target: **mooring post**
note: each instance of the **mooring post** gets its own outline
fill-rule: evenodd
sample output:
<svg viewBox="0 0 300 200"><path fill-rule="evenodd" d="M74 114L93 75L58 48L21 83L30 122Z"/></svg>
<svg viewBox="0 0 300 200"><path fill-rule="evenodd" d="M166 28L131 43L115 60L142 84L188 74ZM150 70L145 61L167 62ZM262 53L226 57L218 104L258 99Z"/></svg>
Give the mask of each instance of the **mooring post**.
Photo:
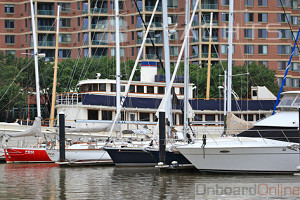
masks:
<svg viewBox="0 0 300 200"><path fill-rule="evenodd" d="M166 126L165 116L165 112L161 112L160 110L159 115L159 162L161 162L165 164L166 150L165 152L166 146L166 131L165 124Z"/></svg>
<svg viewBox="0 0 300 200"><path fill-rule="evenodd" d="M65 115L62 111L60 114L59 112L59 146L60 144L59 148L60 156L59 160L60 162L64 162L66 160L65 157Z"/></svg>

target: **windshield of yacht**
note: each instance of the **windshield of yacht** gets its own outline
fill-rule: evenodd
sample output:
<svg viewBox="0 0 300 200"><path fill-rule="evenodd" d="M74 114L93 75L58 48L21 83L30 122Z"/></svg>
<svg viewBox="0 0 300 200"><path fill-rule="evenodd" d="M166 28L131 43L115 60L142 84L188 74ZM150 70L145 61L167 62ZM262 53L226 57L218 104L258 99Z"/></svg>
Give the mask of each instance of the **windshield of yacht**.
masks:
<svg viewBox="0 0 300 200"><path fill-rule="evenodd" d="M300 96L297 94L285 94L281 101L279 105L279 107L300 107Z"/></svg>

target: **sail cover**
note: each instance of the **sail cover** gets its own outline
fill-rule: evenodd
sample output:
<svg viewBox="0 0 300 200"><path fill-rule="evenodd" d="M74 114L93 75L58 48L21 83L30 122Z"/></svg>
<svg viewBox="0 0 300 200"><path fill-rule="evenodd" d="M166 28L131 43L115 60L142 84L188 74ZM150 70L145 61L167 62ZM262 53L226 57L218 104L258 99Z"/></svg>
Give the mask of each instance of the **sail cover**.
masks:
<svg viewBox="0 0 300 200"><path fill-rule="evenodd" d="M242 132L253 127L253 123L251 122L249 122L239 118L232 113L233 112L228 112L227 115L227 134L233 135L231 134L237 134Z"/></svg>
<svg viewBox="0 0 300 200"><path fill-rule="evenodd" d="M36 117L34 122L32 126L27 130L18 132L13 131L9 131L5 130L0 131L0 136L3 135L7 136L8 137L19 137L30 136L34 136L41 135L41 118L37 117Z"/></svg>

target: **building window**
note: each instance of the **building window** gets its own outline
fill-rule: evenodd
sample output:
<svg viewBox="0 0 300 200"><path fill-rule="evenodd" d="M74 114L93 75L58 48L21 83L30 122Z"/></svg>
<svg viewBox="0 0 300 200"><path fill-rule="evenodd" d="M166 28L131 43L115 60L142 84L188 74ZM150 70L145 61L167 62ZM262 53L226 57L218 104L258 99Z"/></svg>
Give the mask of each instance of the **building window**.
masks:
<svg viewBox="0 0 300 200"><path fill-rule="evenodd" d="M290 14L278 13L277 16L277 22L282 23L288 23L286 22L290 21L291 14L290 16Z"/></svg>
<svg viewBox="0 0 300 200"><path fill-rule="evenodd" d="M261 54L265 54L263 55L268 54L268 46L266 45L258 45L258 53Z"/></svg>
<svg viewBox="0 0 300 200"><path fill-rule="evenodd" d="M221 13L221 21L224 22L228 22L229 20L229 13Z"/></svg>
<svg viewBox="0 0 300 200"><path fill-rule="evenodd" d="M264 23L268 22L268 14L266 13L258 13L258 22L260 22Z"/></svg>
<svg viewBox="0 0 300 200"><path fill-rule="evenodd" d="M277 6L280 7L282 6L283 5L285 7L290 7L290 2L291 4L290 0L277 0ZM280 4L282 3L282 5Z"/></svg>
<svg viewBox="0 0 300 200"><path fill-rule="evenodd" d="M266 67L268 67L268 61L259 61L258 63L265 66Z"/></svg>
<svg viewBox="0 0 300 200"><path fill-rule="evenodd" d="M80 5L80 1L78 1L77 4L77 9L80 10L81 10Z"/></svg>
<svg viewBox="0 0 300 200"><path fill-rule="evenodd" d="M25 3L24 6L24 12L27 13L27 3Z"/></svg>
<svg viewBox="0 0 300 200"><path fill-rule="evenodd" d="M247 6L253 6L253 0L244 0L244 5Z"/></svg>
<svg viewBox="0 0 300 200"><path fill-rule="evenodd" d="M228 45L226 44L222 44L221 47L221 53L223 54L227 54L228 52ZM235 50L234 45L232 45L232 54L234 54Z"/></svg>
<svg viewBox="0 0 300 200"><path fill-rule="evenodd" d="M131 34L132 41L134 41L134 37L135 33L136 32L132 31Z"/></svg>
<svg viewBox="0 0 300 200"><path fill-rule="evenodd" d="M71 12L71 4L69 3L59 3L57 4L61 6L61 12Z"/></svg>
<svg viewBox="0 0 300 200"><path fill-rule="evenodd" d="M25 38L25 42L27 45L28 41L28 35L26 33Z"/></svg>
<svg viewBox="0 0 300 200"><path fill-rule="evenodd" d="M299 64L297 63L291 63L291 70L294 71L300 71L299 68Z"/></svg>
<svg viewBox="0 0 300 200"><path fill-rule="evenodd" d="M79 32L78 34L78 43L80 43L81 38L81 34Z"/></svg>
<svg viewBox="0 0 300 200"><path fill-rule="evenodd" d="M253 35L254 30L252 29L244 29L244 37L247 38L252 38L253 40L253 37L254 33Z"/></svg>
<svg viewBox="0 0 300 200"><path fill-rule="evenodd" d="M28 26L27 19L25 19L25 28L29 27Z"/></svg>
<svg viewBox="0 0 300 200"><path fill-rule="evenodd" d="M285 70L287 65L287 62L285 61L278 61L277 64L277 69L280 70Z"/></svg>
<svg viewBox="0 0 300 200"><path fill-rule="evenodd" d="M69 18L64 18L60 19L60 27L63 28L67 28L71 27L71 19Z"/></svg>
<svg viewBox="0 0 300 200"><path fill-rule="evenodd" d="M254 20L254 13L244 13L244 22L253 22Z"/></svg>
<svg viewBox="0 0 300 200"><path fill-rule="evenodd" d="M131 16L131 24L134 25L134 16Z"/></svg>
<svg viewBox="0 0 300 200"><path fill-rule="evenodd" d="M8 54L15 55L16 54L15 50L6 50L5 53L7 56Z"/></svg>
<svg viewBox="0 0 300 200"><path fill-rule="evenodd" d="M299 22L298 16L292 16L291 20L292 18L291 22L292 21L293 26L294 25L298 25L298 20Z"/></svg>
<svg viewBox="0 0 300 200"><path fill-rule="evenodd" d="M118 1L119 3L119 10L124 10L125 4L125 2L123 1ZM114 10L115 4L115 2L114 1L110 1L110 6L111 10Z"/></svg>
<svg viewBox="0 0 300 200"><path fill-rule="evenodd" d="M176 7L177 9L178 5L178 0L168 0L167 3L168 7Z"/></svg>
<svg viewBox="0 0 300 200"><path fill-rule="evenodd" d="M278 51L278 54L290 54L291 52L291 46L287 45L278 45L278 49L277 47Z"/></svg>
<svg viewBox="0 0 300 200"><path fill-rule="evenodd" d="M178 47L176 46L170 46L170 56L178 56Z"/></svg>
<svg viewBox="0 0 300 200"><path fill-rule="evenodd" d="M279 39L290 39L291 37L291 31L288 29L279 29L277 33L279 34L277 34Z"/></svg>
<svg viewBox="0 0 300 200"><path fill-rule="evenodd" d="M135 55L135 49L136 48L132 47L132 57L136 56Z"/></svg>
<svg viewBox="0 0 300 200"><path fill-rule="evenodd" d="M300 79L299 79L295 78L297 79L292 79L292 85L293 83L292 87L298 88L299 86L299 81Z"/></svg>
<svg viewBox="0 0 300 200"><path fill-rule="evenodd" d="M15 25L14 20L5 20L5 28L8 29L14 29L15 27Z"/></svg>
<svg viewBox="0 0 300 200"><path fill-rule="evenodd" d="M15 44L15 35L5 35L5 44Z"/></svg>
<svg viewBox="0 0 300 200"><path fill-rule="evenodd" d="M268 37L268 33L266 29L258 29L258 38L265 39Z"/></svg>
<svg viewBox="0 0 300 200"><path fill-rule="evenodd" d="M222 6L228 6L229 4L229 0L222 0L221 3Z"/></svg>
<svg viewBox="0 0 300 200"><path fill-rule="evenodd" d="M79 18L78 16L78 26L81 26L80 16Z"/></svg>
<svg viewBox="0 0 300 200"><path fill-rule="evenodd" d="M266 7L268 4L268 0L258 0L258 6L261 6Z"/></svg>
<svg viewBox="0 0 300 200"><path fill-rule="evenodd" d="M244 53L247 54L254 54L254 45L244 45Z"/></svg>
<svg viewBox="0 0 300 200"><path fill-rule="evenodd" d="M298 9L298 0L293 0L292 2L291 0L291 5L292 9Z"/></svg>
<svg viewBox="0 0 300 200"><path fill-rule="evenodd" d="M6 14L10 14L14 13L14 4L5 4L4 9L5 7L5 12Z"/></svg>
<svg viewBox="0 0 300 200"><path fill-rule="evenodd" d="M62 49L58 51L58 54L59 58L70 58L71 56L71 49Z"/></svg>
<svg viewBox="0 0 300 200"><path fill-rule="evenodd" d="M71 43L71 34L60 34L59 37L59 43Z"/></svg>
<svg viewBox="0 0 300 200"><path fill-rule="evenodd" d="M226 28L222 28L221 31L221 37L224 38L228 38L228 29ZM234 39L235 35L235 31L233 28L233 32L232 36Z"/></svg>

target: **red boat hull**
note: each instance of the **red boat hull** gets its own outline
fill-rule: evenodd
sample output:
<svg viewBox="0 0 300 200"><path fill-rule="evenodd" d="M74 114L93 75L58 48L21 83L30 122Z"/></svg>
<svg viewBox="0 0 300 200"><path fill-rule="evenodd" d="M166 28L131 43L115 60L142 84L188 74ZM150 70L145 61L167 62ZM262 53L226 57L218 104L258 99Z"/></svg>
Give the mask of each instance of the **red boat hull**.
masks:
<svg viewBox="0 0 300 200"><path fill-rule="evenodd" d="M8 163L21 162L55 162L51 160L46 151L46 149L30 148L6 148L5 151L6 162Z"/></svg>

